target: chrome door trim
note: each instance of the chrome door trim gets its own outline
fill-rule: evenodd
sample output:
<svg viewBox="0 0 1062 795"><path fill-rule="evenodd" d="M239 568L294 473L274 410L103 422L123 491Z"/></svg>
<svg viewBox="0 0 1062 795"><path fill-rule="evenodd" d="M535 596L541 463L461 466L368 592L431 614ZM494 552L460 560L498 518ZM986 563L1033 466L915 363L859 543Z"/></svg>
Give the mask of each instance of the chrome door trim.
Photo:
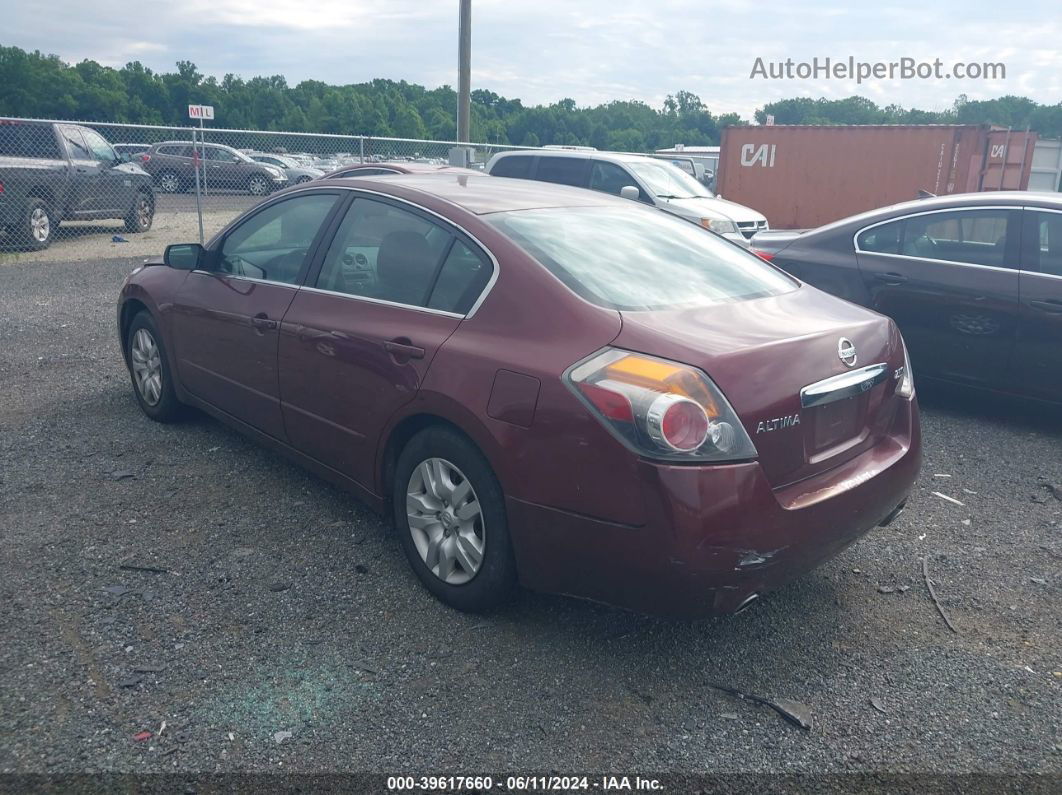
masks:
<svg viewBox="0 0 1062 795"><path fill-rule="evenodd" d="M413 305L349 293L306 286L296 288L301 292L306 292L327 295L399 308L464 320L466 316L461 314L433 308Z"/></svg>
<svg viewBox="0 0 1062 795"><path fill-rule="evenodd" d="M887 363L876 363L859 369L833 376L803 387L800 393L802 407L807 408L824 405L851 397L857 396L866 392L886 379L888 368Z"/></svg>

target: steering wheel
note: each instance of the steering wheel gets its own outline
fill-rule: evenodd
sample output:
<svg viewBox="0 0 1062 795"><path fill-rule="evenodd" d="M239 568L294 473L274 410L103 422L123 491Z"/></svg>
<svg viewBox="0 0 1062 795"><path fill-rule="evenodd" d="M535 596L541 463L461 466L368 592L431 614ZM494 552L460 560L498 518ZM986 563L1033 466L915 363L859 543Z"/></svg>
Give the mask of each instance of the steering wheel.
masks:
<svg viewBox="0 0 1062 795"><path fill-rule="evenodd" d="M303 248L293 250L271 258L258 267L265 273L274 274L274 278L282 279L286 276L290 276L293 282L305 258L307 249ZM260 278L269 278L264 275Z"/></svg>

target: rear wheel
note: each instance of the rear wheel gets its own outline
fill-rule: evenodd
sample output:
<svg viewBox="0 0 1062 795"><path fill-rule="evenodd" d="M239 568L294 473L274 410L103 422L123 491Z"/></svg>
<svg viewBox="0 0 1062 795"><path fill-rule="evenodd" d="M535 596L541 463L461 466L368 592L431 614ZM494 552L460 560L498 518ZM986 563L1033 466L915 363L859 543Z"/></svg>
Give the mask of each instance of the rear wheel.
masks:
<svg viewBox="0 0 1062 795"><path fill-rule="evenodd" d="M150 418L159 422L171 422L179 418L183 411L183 406L177 399L163 342L153 318L147 311L141 311L131 321L126 338L126 358L136 398L143 412Z"/></svg>
<svg viewBox="0 0 1062 795"><path fill-rule="evenodd" d="M58 225L58 220L53 217L51 209L44 201L38 198L30 198L27 203L16 237L18 243L27 247L32 250L42 250L49 246Z"/></svg>
<svg viewBox="0 0 1062 795"><path fill-rule="evenodd" d="M178 174L171 170L167 170L160 173L156 179L159 189L166 193L176 193L180 191L182 187L182 183Z"/></svg>
<svg viewBox="0 0 1062 795"><path fill-rule="evenodd" d="M141 190L137 195L132 207L124 219L126 231L132 233L142 233L150 230L153 222L154 204L150 196Z"/></svg>
<svg viewBox="0 0 1062 795"><path fill-rule="evenodd" d="M263 196L267 194L269 190L269 184L265 177L260 175L252 175L248 182L248 192L255 196Z"/></svg>
<svg viewBox="0 0 1062 795"><path fill-rule="evenodd" d="M436 426L424 430L412 438L400 454L396 468L393 499L394 516L404 551L419 579L441 601L459 610L477 612L497 607L512 597L516 590L517 572L509 538L503 494L496 477L480 451L460 434L446 427Z"/></svg>

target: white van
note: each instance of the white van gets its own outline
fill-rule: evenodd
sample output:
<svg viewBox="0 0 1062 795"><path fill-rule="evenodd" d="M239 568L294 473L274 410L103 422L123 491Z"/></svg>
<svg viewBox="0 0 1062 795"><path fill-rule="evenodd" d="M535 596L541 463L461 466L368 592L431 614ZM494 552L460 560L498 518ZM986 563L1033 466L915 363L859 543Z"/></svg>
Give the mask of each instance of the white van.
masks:
<svg viewBox="0 0 1062 795"><path fill-rule="evenodd" d="M486 171L493 176L530 179L596 190L640 201L699 224L746 248L753 234L768 229L767 219L755 210L717 197L701 183L670 163L650 156L592 151L550 150L517 150L497 153L487 164Z"/></svg>

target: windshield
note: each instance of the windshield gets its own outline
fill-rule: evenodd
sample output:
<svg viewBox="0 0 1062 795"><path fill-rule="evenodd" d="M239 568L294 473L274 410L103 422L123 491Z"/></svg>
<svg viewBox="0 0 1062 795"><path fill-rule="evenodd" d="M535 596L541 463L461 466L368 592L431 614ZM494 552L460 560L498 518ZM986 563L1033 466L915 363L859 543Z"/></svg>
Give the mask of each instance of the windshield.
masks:
<svg viewBox="0 0 1062 795"><path fill-rule="evenodd" d="M703 197L712 198L711 192L701 183L672 164L665 162L630 161L624 164L644 182L651 193L660 198L688 198Z"/></svg>
<svg viewBox="0 0 1062 795"><path fill-rule="evenodd" d="M578 294L597 305L619 310L644 310L673 308L744 300L780 294L796 289L796 282L752 254L691 223L659 211L634 205L626 206L571 207L502 212L484 217Z"/></svg>

